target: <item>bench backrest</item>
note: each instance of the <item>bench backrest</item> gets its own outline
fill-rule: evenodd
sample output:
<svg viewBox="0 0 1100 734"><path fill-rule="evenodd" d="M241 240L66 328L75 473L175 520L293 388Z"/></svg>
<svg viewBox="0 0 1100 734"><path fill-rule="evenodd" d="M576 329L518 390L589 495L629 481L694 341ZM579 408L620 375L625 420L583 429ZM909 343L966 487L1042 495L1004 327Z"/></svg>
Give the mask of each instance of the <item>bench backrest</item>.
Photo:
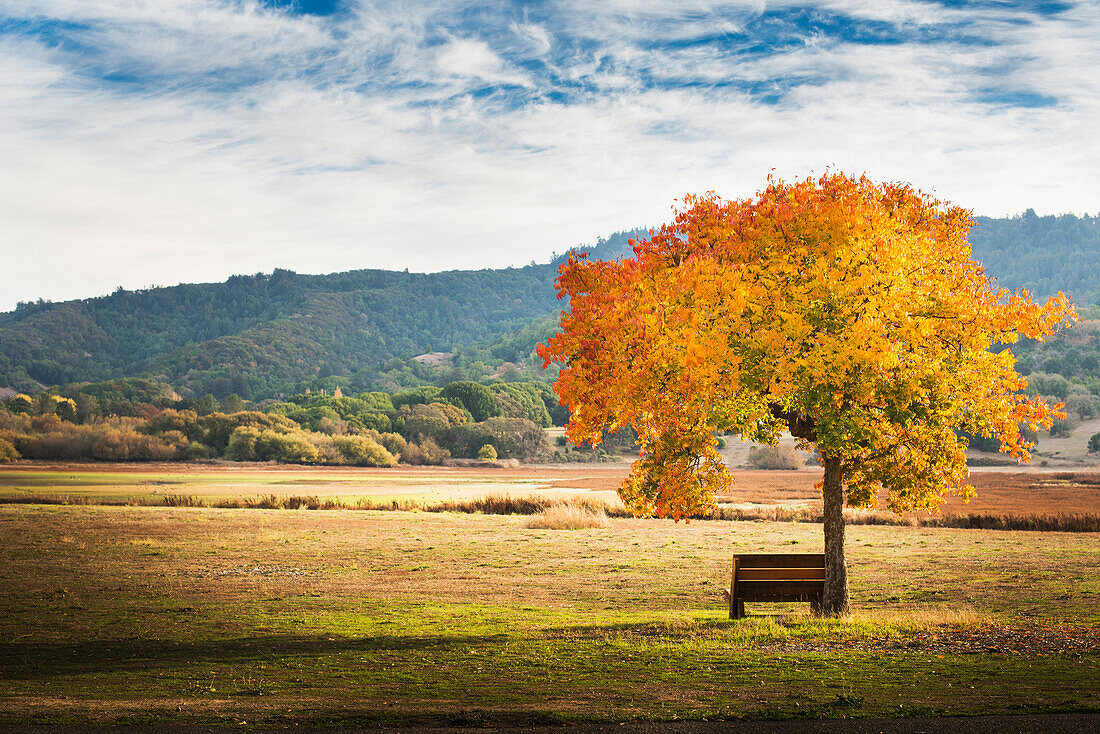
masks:
<svg viewBox="0 0 1100 734"><path fill-rule="evenodd" d="M825 553L781 554L774 554L758 553L756 554L737 554L733 557L738 559L740 568L825 568Z"/></svg>
<svg viewBox="0 0 1100 734"><path fill-rule="evenodd" d="M823 553L809 554L739 554L734 556L734 571L731 586L732 596L741 601L815 601L820 599L824 588L825 570L825 558Z"/></svg>

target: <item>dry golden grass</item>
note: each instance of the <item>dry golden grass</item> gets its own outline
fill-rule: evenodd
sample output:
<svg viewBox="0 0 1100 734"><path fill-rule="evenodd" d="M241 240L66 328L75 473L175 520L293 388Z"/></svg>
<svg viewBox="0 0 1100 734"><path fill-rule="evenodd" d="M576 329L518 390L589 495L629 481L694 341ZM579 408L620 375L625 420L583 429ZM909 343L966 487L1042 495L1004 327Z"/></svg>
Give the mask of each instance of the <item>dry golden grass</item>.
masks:
<svg viewBox="0 0 1100 734"><path fill-rule="evenodd" d="M610 528L610 521L605 510L601 508L594 509L584 506L573 504L559 503L545 509L533 516L525 526L534 529L552 529L556 530L569 529Z"/></svg>
<svg viewBox="0 0 1100 734"><path fill-rule="evenodd" d="M928 606L902 609L886 609L858 610L851 615L852 622L865 622L873 624L887 624L906 629L915 629L947 626L962 627L976 627L993 623L993 617L987 613L982 613L966 606L958 607Z"/></svg>

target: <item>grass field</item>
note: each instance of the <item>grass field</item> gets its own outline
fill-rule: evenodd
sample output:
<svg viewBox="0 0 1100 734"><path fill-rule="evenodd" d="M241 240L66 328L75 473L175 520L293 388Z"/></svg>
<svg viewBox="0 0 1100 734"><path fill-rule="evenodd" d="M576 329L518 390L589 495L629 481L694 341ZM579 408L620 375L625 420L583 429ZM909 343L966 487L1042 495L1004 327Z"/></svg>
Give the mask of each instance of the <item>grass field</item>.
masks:
<svg viewBox="0 0 1100 734"><path fill-rule="evenodd" d="M820 525L758 522L670 522L614 518L609 529L528 530L525 517L413 512L284 511L8 504L0 510L0 722L188 722L233 724L462 723L739 717L818 717L1100 710L1100 536L1094 533L1044 533L859 526L847 530L855 614L850 620L818 621L801 605L749 605L750 619L728 622L721 598L732 551L818 550ZM545 491L566 491L583 480L536 471L529 478ZM97 486L120 487L144 475L125 468ZM192 482L252 487L199 471ZM298 483L310 472L279 474ZM261 471L265 493L276 479ZM35 491L68 489L46 484Z"/></svg>
<svg viewBox="0 0 1100 734"><path fill-rule="evenodd" d="M162 464L156 465L28 464L0 469L0 499L42 498L79 503L155 503L169 496L189 496L209 504L224 500L265 496L316 496L354 506L363 503L379 505L393 502L431 504L446 499L467 499L495 495L593 496L612 502L623 471L620 467L568 468L481 469L477 468L405 467L398 469L375 469L262 465L206 465Z"/></svg>
<svg viewBox="0 0 1100 734"><path fill-rule="evenodd" d="M428 506L446 500L474 499L492 495L559 497L586 497L612 504L618 503L615 491L630 468L624 463L563 466L532 466L515 469L486 468L404 467L393 469L259 465L27 463L0 468L0 502L31 498L84 503L160 503L168 496L188 496L210 505L225 500L266 496L314 496L351 505L387 505L394 501ZM970 479L978 494L968 504L950 496L942 510L946 513L1060 514L1100 512L1100 470L1011 470L975 468ZM820 507L820 494L814 485L822 478L819 467L794 471L735 470L731 493L718 497L719 503L744 507L761 506Z"/></svg>

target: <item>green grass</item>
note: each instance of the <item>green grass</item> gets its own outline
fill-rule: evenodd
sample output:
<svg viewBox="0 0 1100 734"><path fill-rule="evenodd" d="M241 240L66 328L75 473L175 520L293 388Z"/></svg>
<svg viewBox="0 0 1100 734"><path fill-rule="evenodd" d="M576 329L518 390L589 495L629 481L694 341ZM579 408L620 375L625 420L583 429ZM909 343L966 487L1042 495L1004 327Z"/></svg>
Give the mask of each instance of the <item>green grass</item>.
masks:
<svg viewBox="0 0 1100 734"><path fill-rule="evenodd" d="M749 605L750 619L728 621L720 595L732 551L818 548L821 526L792 523L680 523L617 519L607 530L527 530L521 517L395 512L302 512L184 508L8 505L0 511L0 721L256 723L463 723L742 717L817 717L1083 710L1100 709L1099 578L1100 545L1095 534L1032 533L864 526L848 528L854 616L846 621L809 617L805 605Z"/></svg>

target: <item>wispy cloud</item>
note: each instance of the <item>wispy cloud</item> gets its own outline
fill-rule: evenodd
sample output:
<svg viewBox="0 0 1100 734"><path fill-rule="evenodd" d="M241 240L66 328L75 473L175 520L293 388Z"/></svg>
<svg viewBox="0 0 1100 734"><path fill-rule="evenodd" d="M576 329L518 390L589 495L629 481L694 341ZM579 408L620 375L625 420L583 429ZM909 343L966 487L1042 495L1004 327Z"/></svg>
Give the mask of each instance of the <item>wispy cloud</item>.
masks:
<svg viewBox="0 0 1100 734"><path fill-rule="evenodd" d="M1094 3L945 3L896 0L823 0L819 2L561 1L542 4L328 0L323 3L227 0L0 0L0 254L0 308L25 298L89 296L112 288L208 279L280 266L313 272L363 267L434 269L520 264L616 229L662 221L675 197L709 188L734 197L757 190L771 169L795 177L831 166L915 184L984 213L1100 210L1100 47L1100 8Z"/></svg>

